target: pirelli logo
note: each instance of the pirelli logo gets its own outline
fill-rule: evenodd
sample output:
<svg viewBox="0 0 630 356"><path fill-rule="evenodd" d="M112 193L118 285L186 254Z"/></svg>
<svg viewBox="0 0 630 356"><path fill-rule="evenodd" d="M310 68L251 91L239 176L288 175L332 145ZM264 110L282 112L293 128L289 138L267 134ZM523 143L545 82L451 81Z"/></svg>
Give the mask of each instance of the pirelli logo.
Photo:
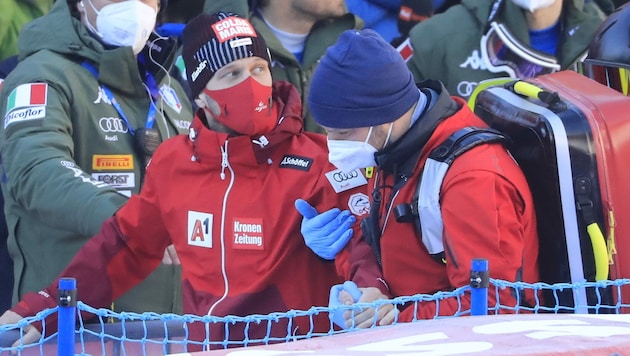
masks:
<svg viewBox="0 0 630 356"><path fill-rule="evenodd" d="M133 170L134 168L133 155L94 155L92 162L92 170Z"/></svg>

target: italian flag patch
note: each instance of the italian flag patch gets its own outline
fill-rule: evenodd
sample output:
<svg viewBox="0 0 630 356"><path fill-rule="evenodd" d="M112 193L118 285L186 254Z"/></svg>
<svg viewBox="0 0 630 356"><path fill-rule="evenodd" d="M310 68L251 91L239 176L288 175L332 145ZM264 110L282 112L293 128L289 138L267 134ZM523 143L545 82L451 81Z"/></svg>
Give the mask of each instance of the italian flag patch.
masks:
<svg viewBox="0 0 630 356"><path fill-rule="evenodd" d="M45 83L30 83L28 84L23 84L14 89L8 98L7 104L7 108L4 125L5 128L12 123L23 121L43 118L46 112L47 94L48 85Z"/></svg>

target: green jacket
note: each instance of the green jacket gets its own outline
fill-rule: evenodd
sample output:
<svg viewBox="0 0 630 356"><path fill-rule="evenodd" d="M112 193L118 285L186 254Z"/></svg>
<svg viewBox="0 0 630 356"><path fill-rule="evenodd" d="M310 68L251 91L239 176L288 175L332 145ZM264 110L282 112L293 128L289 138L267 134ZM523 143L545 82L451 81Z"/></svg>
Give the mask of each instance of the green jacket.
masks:
<svg viewBox="0 0 630 356"><path fill-rule="evenodd" d="M128 195L139 192L143 166L132 130L145 126L150 100L141 78L137 61L130 46L108 50L91 35L80 21L71 17L66 1L57 1L50 12L25 26L20 36L20 62L7 78L0 92L0 117L4 118L4 124L0 126L0 138L3 174L2 186L5 202L5 213L9 231L8 246L14 262L15 277L14 302L28 291L38 291L52 282L83 244L100 230L101 224L126 202ZM186 133L192 119L191 104L180 85L162 71L154 76L162 94L156 102L158 110L155 122L162 140L180 133ZM148 300L140 300L138 296L128 304L119 304L119 310L170 312L173 298L172 283L178 283L173 267L166 268L165 277L153 282L155 287L168 293L163 304L160 295L147 295ZM125 123L99 83L108 88L129 121ZM84 65L90 62L98 71L98 80ZM170 63L163 65L168 70Z"/></svg>
<svg viewBox="0 0 630 356"><path fill-rule="evenodd" d="M2 0L2 11L0 11L0 61L14 55L18 54L18 48L17 44L19 32L25 24L34 19L47 13L53 4L53 0Z"/></svg>
<svg viewBox="0 0 630 356"><path fill-rule="evenodd" d="M250 19L251 23L263 37L271 53L272 65L272 76L274 80L285 80L296 86L301 95L303 106L304 126L306 131L323 133L324 131L313 119L307 107L306 100L311 79L316 66L328 47L336 42L339 35L346 30L353 29L359 29L363 27L363 21L351 14L319 22L315 24L306 41L303 63L299 62L292 53L285 48L264 21L254 11L257 1L237 0L205 0L204 12L211 14L220 11L230 11Z"/></svg>
<svg viewBox="0 0 630 356"><path fill-rule="evenodd" d="M430 78L442 81L449 92L467 99L480 81L506 75L488 71L481 59L480 42L494 0L463 0L460 5L455 5L446 11L416 25L410 32L410 39L413 50L413 57L406 63L418 81ZM564 0L561 28L561 38L559 39L557 56L562 69L570 68L586 51L595 31L604 18L603 12L591 2L586 6L583 0ZM524 12L510 0L504 0L505 4L495 21L507 24L512 34L525 44L529 44L528 28Z"/></svg>

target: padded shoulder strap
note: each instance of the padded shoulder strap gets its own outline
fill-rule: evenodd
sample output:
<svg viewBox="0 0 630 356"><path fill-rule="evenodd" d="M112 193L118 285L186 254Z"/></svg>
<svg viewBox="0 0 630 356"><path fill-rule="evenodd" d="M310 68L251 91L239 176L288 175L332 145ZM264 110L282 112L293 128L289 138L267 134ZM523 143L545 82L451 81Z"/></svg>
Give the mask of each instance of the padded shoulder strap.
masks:
<svg viewBox="0 0 630 356"><path fill-rule="evenodd" d="M432 257L440 263L445 263L443 242L442 238L443 224L440 205L440 191L443 180L450 166L457 157L478 145L490 143L506 143L509 139L497 130L487 128L467 127L457 131L431 152L425 164L412 204L416 205L419 219L416 220L420 226L419 230L421 234L423 243Z"/></svg>

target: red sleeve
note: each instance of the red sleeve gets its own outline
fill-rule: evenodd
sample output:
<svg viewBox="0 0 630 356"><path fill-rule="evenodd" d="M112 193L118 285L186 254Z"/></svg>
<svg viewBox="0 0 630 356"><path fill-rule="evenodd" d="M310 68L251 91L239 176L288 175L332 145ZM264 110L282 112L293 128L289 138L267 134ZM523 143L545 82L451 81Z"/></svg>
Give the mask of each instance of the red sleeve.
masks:
<svg viewBox="0 0 630 356"><path fill-rule="evenodd" d="M375 287L380 289L383 294L390 296L389 288L383 278L381 269L377 262L373 252L371 246L363 240L360 228L360 220L355 225L358 229L355 228L354 235L346 247L335 259L338 271L344 279L354 281L359 288L370 287Z"/></svg>
<svg viewBox="0 0 630 356"><path fill-rule="evenodd" d="M77 282L77 299L93 307L98 308L109 306L111 302L143 280L158 266L163 257L164 249L171 243L161 225L161 219L153 215L155 207L147 202L143 195L134 195L128 202L115 216L106 220L103 224L99 233L90 239L79 251L70 263L60 274L56 280L45 289L37 293L29 293L11 310L25 317L35 315L38 311L57 306L59 279L64 277L75 278ZM51 334L57 330L57 313L53 313L46 320L46 333ZM41 322L35 325L41 330Z"/></svg>
<svg viewBox="0 0 630 356"><path fill-rule="evenodd" d="M366 184L361 186L339 194L337 196L337 206L341 209L350 209L357 219L353 227L353 236L344 249L336 256L335 261L338 274L346 280L353 280L359 288L371 287L375 287L380 289L382 293L389 296L389 289L383 278L382 272L370 245L363 239L362 232L360 227L362 219L368 216L370 203L368 189L368 185ZM357 201L357 194L367 200L367 205L362 207L365 209L349 208L353 201Z"/></svg>
<svg viewBox="0 0 630 356"><path fill-rule="evenodd" d="M43 309L57 307L58 295L58 284L60 278L75 278L77 282L77 299L95 308L107 307L116 298L142 280L155 269L161 260L162 255L152 261L146 261L133 258L119 259L120 255L133 256L133 252L127 249L125 239L122 235L114 217L111 217L104 222L99 233L90 239L79 251L70 263L48 287L37 293L28 293L23 298L12 310L24 317L33 316ZM57 329L57 313L53 313L46 320L46 334L53 334ZM41 322L34 325L41 330ZM128 262L136 260L133 264ZM118 258L118 263L114 262Z"/></svg>
<svg viewBox="0 0 630 356"><path fill-rule="evenodd" d="M474 258L483 258L488 260L490 277L509 281L522 280L523 268L536 269L535 255L530 256L533 260L527 260L528 241L537 239L535 235L529 236L523 198L516 187L504 177L494 172L484 171L470 171L454 176L445 182L442 188L441 208L444 227L443 236L447 262L446 271L451 286L458 287L469 285L471 263ZM467 292L459 298L449 298L438 303L431 301L408 306L400 315L400 321L411 321L415 315L418 319L430 319L439 314L440 316L453 315L458 311L470 310L470 293ZM516 301L510 289L499 290L500 305L515 306ZM496 292L490 289L488 297L488 306L493 307L496 303Z"/></svg>

